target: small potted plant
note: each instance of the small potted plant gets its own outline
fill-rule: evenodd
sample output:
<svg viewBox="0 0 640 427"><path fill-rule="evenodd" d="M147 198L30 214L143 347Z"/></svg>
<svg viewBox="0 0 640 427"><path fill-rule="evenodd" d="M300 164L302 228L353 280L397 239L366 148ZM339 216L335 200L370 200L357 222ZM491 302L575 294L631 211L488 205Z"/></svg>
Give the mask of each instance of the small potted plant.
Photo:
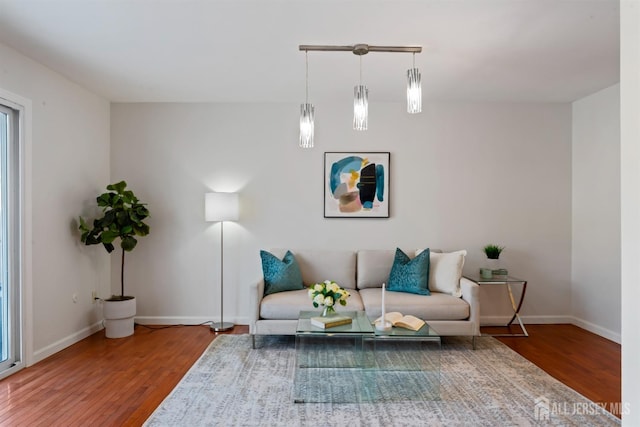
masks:
<svg viewBox="0 0 640 427"><path fill-rule="evenodd" d="M149 212L145 204L140 202L133 192L125 189L127 185L124 180L106 187L109 191L98 196L96 200L103 212L102 216L93 220L91 228L83 217L79 217L79 228L82 232L80 239L86 245L102 244L108 254L115 250L114 242L119 238L122 251L121 260L121 272L120 276L121 288L120 295L115 295L105 300L104 305L105 331L108 338L118 338L132 335L134 328L134 318L136 311L136 301L134 297L125 295L124 286L124 275L125 253L133 250L137 244L136 236L145 236L149 234L149 226L143 222L149 216Z"/></svg>
<svg viewBox="0 0 640 427"><path fill-rule="evenodd" d="M486 264L486 268L481 269L480 273L483 278L495 278L506 276L507 272L501 269L499 259L500 255L505 248L496 244L489 244L482 248L487 258Z"/></svg>
<svg viewBox="0 0 640 427"><path fill-rule="evenodd" d="M487 244L483 249L488 260L489 259L495 259L495 260L499 259L501 253L505 248L501 246L494 244Z"/></svg>

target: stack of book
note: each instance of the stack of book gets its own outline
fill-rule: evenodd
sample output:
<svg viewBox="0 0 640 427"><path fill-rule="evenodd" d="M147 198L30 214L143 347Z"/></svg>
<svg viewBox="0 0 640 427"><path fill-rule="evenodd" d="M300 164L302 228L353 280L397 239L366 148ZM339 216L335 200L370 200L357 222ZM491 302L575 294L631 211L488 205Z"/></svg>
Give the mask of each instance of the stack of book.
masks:
<svg viewBox="0 0 640 427"><path fill-rule="evenodd" d="M491 279L506 280L508 277L508 270L503 268L491 270L486 268L480 268L480 277L484 279Z"/></svg>
<svg viewBox="0 0 640 427"><path fill-rule="evenodd" d="M506 280L508 276L508 271L505 269L501 268L501 269L492 270L492 278L495 279L499 279Z"/></svg>
<svg viewBox="0 0 640 427"><path fill-rule="evenodd" d="M347 316L341 315L333 315L335 316L321 317L312 317L310 320L312 325L320 328L325 329L343 325L352 324L352 318Z"/></svg>

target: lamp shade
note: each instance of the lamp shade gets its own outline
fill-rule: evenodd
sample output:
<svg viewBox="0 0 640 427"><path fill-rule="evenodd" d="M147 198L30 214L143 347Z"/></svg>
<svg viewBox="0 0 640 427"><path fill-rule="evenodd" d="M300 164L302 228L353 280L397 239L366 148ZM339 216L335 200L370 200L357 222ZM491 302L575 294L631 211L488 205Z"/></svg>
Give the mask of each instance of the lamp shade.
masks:
<svg viewBox="0 0 640 427"><path fill-rule="evenodd" d="M220 221L234 221L238 220L239 214L239 199L237 193L212 192L205 194L205 219L207 222Z"/></svg>

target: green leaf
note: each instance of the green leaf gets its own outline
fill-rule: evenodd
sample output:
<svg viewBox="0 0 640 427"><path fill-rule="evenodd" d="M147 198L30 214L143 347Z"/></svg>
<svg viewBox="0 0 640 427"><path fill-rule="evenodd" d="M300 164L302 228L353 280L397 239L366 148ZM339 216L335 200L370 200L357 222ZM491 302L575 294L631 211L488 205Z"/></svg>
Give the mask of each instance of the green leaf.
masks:
<svg viewBox="0 0 640 427"><path fill-rule="evenodd" d="M150 230L148 225L141 222L133 225L135 233L135 234L141 236L145 236L149 234L149 230Z"/></svg>
<svg viewBox="0 0 640 427"><path fill-rule="evenodd" d="M113 244L109 243L103 243L103 245L109 254L110 253L115 249L115 248Z"/></svg>
<svg viewBox="0 0 640 427"><path fill-rule="evenodd" d="M124 199L126 203L128 203L132 204L137 202L137 198L135 196L132 191L128 190L123 192L123 199Z"/></svg>
<svg viewBox="0 0 640 427"><path fill-rule="evenodd" d="M104 193L97 197L97 203L99 207L109 207L111 198L110 193Z"/></svg>
<svg viewBox="0 0 640 427"><path fill-rule="evenodd" d="M124 211L120 211L116 213L117 221L117 223L121 226L123 226L129 224L129 215Z"/></svg>
<svg viewBox="0 0 640 427"><path fill-rule="evenodd" d="M118 231L108 230L104 231L101 235L101 241L104 243L112 243L119 235Z"/></svg>
<svg viewBox="0 0 640 427"><path fill-rule="evenodd" d="M132 251L135 247L137 245L137 241L134 237L128 236L124 238L123 238L121 242L121 247L126 251Z"/></svg>
<svg viewBox="0 0 640 427"><path fill-rule="evenodd" d="M125 181L120 181L120 182L108 185L106 188L109 190L115 191L119 194L123 194L122 193L126 187L126 185L127 185Z"/></svg>
<svg viewBox="0 0 640 427"><path fill-rule="evenodd" d="M144 219L149 216L149 212L147 208L145 206L141 205L137 205L135 209L136 214L141 220Z"/></svg>
<svg viewBox="0 0 640 427"><path fill-rule="evenodd" d="M112 210L105 212L104 216L101 222L101 227L106 228L110 226L114 223L115 219L115 212Z"/></svg>
<svg viewBox="0 0 640 427"><path fill-rule="evenodd" d="M93 229L86 233L86 235L83 234L84 239L83 242L87 245L92 245L102 243L99 237L99 230Z"/></svg>

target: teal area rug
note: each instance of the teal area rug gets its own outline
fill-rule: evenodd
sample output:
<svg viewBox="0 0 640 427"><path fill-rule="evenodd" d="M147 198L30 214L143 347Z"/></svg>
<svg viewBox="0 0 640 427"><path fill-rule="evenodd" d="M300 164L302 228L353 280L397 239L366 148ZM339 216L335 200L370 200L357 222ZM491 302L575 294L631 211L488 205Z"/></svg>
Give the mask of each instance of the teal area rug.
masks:
<svg viewBox="0 0 640 427"><path fill-rule="evenodd" d="M260 348L252 349L249 335L222 335L216 339L175 388L144 424L149 427L162 426L529 426L619 426L618 419L552 377L492 337L478 338L477 350L471 350L470 339L444 338L440 358L440 385L437 399L354 403L294 403L295 347L293 337L267 337L257 340Z"/></svg>

